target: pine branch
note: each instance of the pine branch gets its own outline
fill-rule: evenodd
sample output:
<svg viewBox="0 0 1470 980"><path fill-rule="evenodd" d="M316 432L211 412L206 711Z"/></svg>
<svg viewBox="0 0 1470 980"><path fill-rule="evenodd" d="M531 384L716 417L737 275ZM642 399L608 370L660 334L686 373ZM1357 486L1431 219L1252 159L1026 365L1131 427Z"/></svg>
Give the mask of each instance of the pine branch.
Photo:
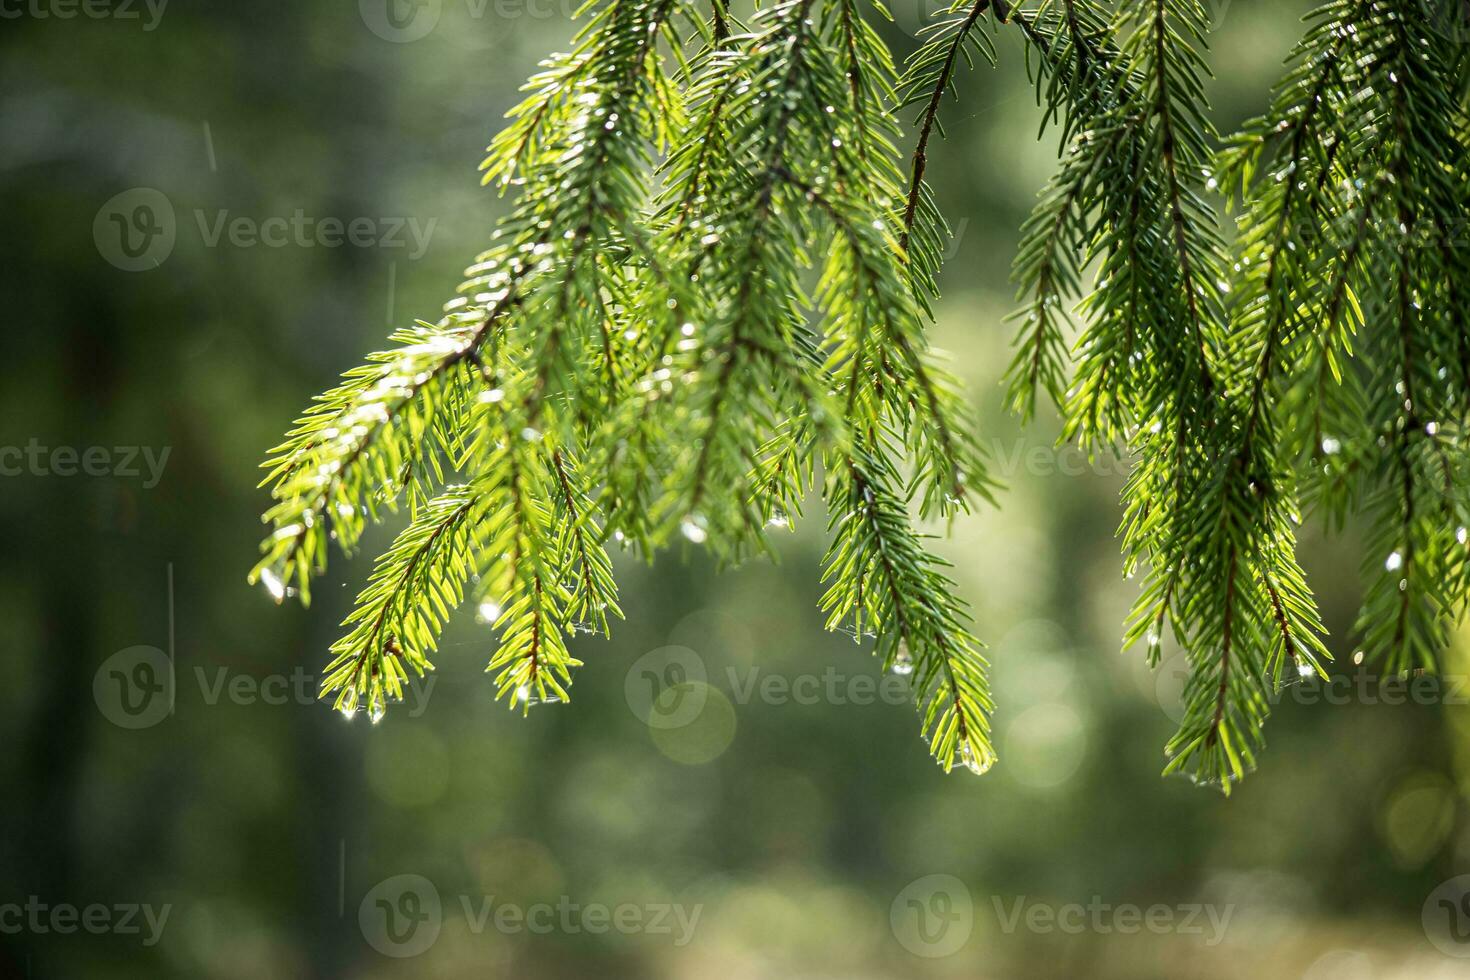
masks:
<svg viewBox="0 0 1470 980"><path fill-rule="evenodd" d="M1272 695L1285 682L1327 669L1323 625L1294 549L1304 503L1334 527L1363 523L1367 588L1357 627L1365 651L1392 670L1437 670L1450 629L1470 607L1470 329L1470 253L1457 243L1470 203L1470 54L1448 37L1421 29L1419 0L1322 0L1262 114L1220 145L1205 104L1207 10L1200 0L990 2L963 0L941 14L901 74L858 0L780 0L743 21L723 0L594 0L569 52L549 57L487 152L483 176L515 200L437 323L418 322L314 403L266 460L270 533L253 574L280 600L324 570L329 540L351 552L368 525L407 500L408 523L377 563L336 645L322 690L341 709L380 717L409 675L429 669L439 630L474 582L479 611L499 634L488 662L497 696L519 707L566 700L575 667L567 633L607 633L619 610L607 541L651 554L680 536L730 563L772 548L769 531L790 527L819 486L831 520L821 605L828 627L875 634L883 666L912 676L924 734L941 765L984 770L993 762L985 662L951 582L908 514L952 516L991 489L962 390L928 347L947 226L928 180L946 96L961 97L960 63L997 62L987 14L1022 33L1043 136L1055 126L1060 162L1025 225L1013 273L1021 307L1007 400L1024 417L1043 393L1061 409L1065 438L1132 459L1120 524L1125 570L1148 569L1125 632L1157 664L1166 631L1190 651L1184 720L1166 747L1168 769L1226 789L1256 765ZM1215 194L1241 209L1228 246L1217 223ZM900 154L900 113L916 107L914 150Z"/></svg>
<svg viewBox="0 0 1470 980"><path fill-rule="evenodd" d="M909 529L906 512L892 489L896 475L859 449L846 458L835 458L829 462L829 498L840 503L828 520L835 539L826 557L824 581L833 582L820 602L830 630L850 621L854 636L862 636L865 624L877 632L878 654L886 669L911 676L932 753L947 772L956 762L979 774L994 764L988 715L995 709L984 674L988 666L966 627L964 613L951 597L954 585L940 570L940 563L923 549L920 539Z"/></svg>

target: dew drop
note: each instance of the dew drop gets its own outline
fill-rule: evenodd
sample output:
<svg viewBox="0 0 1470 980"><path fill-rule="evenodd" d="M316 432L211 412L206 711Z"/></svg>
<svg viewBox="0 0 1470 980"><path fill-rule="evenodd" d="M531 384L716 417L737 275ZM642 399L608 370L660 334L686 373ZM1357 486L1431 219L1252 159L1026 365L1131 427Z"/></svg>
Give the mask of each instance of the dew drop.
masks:
<svg viewBox="0 0 1470 980"><path fill-rule="evenodd" d="M479 603L477 610L477 619L482 623L493 624L500 618L502 611L501 607L497 602L487 599Z"/></svg>
<svg viewBox="0 0 1470 980"><path fill-rule="evenodd" d="M310 527L313 523L313 519L309 510L303 514L304 524L293 524L280 528L273 533L272 540L280 540L288 538L293 538L301 534L305 527Z"/></svg>
<svg viewBox="0 0 1470 980"><path fill-rule="evenodd" d="M268 568L261 570L260 579L269 594L277 604L281 604L287 593L286 587L274 570Z"/></svg>
<svg viewBox="0 0 1470 980"><path fill-rule="evenodd" d="M901 646L895 657L891 668L893 673L898 676L910 676L914 670L914 661L906 647Z"/></svg>
<svg viewBox="0 0 1470 980"><path fill-rule="evenodd" d="M704 521L696 515L692 515L684 520L681 524L681 533L692 543L699 544L706 541L708 534L704 526Z"/></svg>
<svg viewBox="0 0 1470 980"><path fill-rule="evenodd" d="M1315 673L1313 668L1309 663L1301 662L1297 666L1297 672L1300 677L1304 678L1312 676Z"/></svg>
<svg viewBox="0 0 1470 980"><path fill-rule="evenodd" d="M544 704L556 704L561 703L561 699L556 696L541 697L535 694L528 685L523 685L517 689L515 697L516 701L528 708Z"/></svg>
<svg viewBox="0 0 1470 980"><path fill-rule="evenodd" d="M961 744L961 762L968 770L977 775L981 775L988 771L994 760L990 756L978 757L970 743L967 741Z"/></svg>
<svg viewBox="0 0 1470 980"><path fill-rule="evenodd" d="M1387 558L1385 562L1385 568L1389 571L1394 571L1400 569L1403 564L1403 555L1399 552L1394 550Z"/></svg>
<svg viewBox="0 0 1470 980"><path fill-rule="evenodd" d="M373 704L369 709L368 715L372 724L376 725L381 722L385 714L385 706L380 702Z"/></svg>

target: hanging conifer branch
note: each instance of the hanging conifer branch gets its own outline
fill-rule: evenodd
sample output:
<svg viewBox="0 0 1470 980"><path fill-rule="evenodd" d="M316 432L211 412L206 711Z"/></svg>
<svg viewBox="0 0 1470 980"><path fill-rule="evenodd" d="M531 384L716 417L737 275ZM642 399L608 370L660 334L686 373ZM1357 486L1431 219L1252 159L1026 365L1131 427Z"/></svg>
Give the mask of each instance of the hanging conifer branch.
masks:
<svg viewBox="0 0 1470 980"><path fill-rule="evenodd" d="M409 523L377 564L333 652L322 696L379 719L409 674L429 670L439 628L468 592L500 635L488 654L496 695L519 707L567 699L575 666L567 633L609 633L620 612L608 543L650 555L680 537L729 564L771 549L770 530L791 527L820 487L831 532L820 605L828 628L874 637L883 667L911 676L924 734L938 763L983 771L993 762L987 665L954 586L909 515L953 517L992 492L964 394L927 345L948 229L929 178L947 98L967 98L962 69L996 61L995 32L1018 31L1037 95L1041 132L1055 131L1061 160L1024 227L1013 273L1022 305L1006 399L1027 418L1045 397L1062 413L1064 438L1132 460L1120 526L1125 569L1145 576L1125 633L1155 664L1169 635L1189 653L1183 721L1167 747L1168 769L1227 788L1256 765L1272 695L1281 684L1328 669L1324 627L1295 550L1303 512L1365 525L1365 600L1356 632L1363 654L1390 671L1433 670L1470 597L1470 473L1464 440L1470 413L1470 250L1459 247L1470 197L1470 59L1439 0L1322 0L1263 113L1230 137L1216 135L1204 97L1210 12L1201 0L959 0L931 25L901 72L861 0L788 0L736 12L723 0L593 0L572 51L548 58L488 149L483 176L516 200L438 323L417 322L313 404L266 462L273 500L257 576L279 600L324 570L329 540L351 552L369 524L406 501ZM1219 221L1220 198L1240 212L1232 230ZM907 150L901 122L916 110Z"/></svg>

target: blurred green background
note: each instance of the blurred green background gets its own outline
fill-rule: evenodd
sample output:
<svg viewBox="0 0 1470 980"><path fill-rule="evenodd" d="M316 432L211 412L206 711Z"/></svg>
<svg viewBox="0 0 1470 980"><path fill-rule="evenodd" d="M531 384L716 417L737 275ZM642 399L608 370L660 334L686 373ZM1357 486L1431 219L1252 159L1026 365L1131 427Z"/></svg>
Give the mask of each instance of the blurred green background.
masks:
<svg viewBox="0 0 1470 980"><path fill-rule="evenodd" d="M35 977L1326 978L1470 977L1456 875L1470 868L1470 712L1437 691L1411 698L1356 679L1349 629L1359 592L1355 541L1305 531L1304 555L1332 629L1342 687L1289 694L1272 717L1262 768L1230 797L1159 776L1176 679L1117 647L1135 584L1121 577L1114 533L1121 466L1086 467L1050 449L1058 428L1050 411L1025 430L1002 410L998 380L1009 358L1010 262L1023 216L1054 163L1014 36L1001 35L1002 66L966 74L929 172L957 232L935 335L966 379L1007 489L1001 508L959 521L943 545L993 660L1000 762L987 777L943 773L927 758L913 710L870 693L878 671L863 646L819 630L820 512L786 540L781 559L718 576L696 551L619 564L627 620L609 641L579 637L576 703L514 715L490 700L488 631L467 608L448 631L427 697L375 727L309 702L314 676L370 563L336 559L307 611L244 584L261 531L257 463L310 397L411 317L433 319L504 206L474 175L483 147L540 57L568 41L571 0L112 3L0 1L0 264L7 322L0 447L106 448L107 474L63 476L61 457L0 479L0 645L6 674L0 690L0 975ZM1260 110L1304 3L1219 3L1211 91L1222 128ZM689 649L706 672L705 708L684 728L649 728L637 711L640 657L671 644ZM119 716L109 658L140 645L172 653L176 671L171 713ZM575 915L536 932L512 919L541 905L635 909L644 925L596 931ZM109 215L166 217L175 238L132 261ZM412 957L381 953L384 907L438 933ZM903 54L933 3L899 0L890 37ZM326 248L309 236L326 219L359 223L358 243ZM96 930L60 931L59 907L110 909ZM169 910L160 930L126 931L119 905ZM155 486L141 458L131 476L119 446L170 452ZM299 210L306 233L251 244L228 227L284 230ZM1168 907L1167 925L1128 929L1123 905ZM760 695L765 678L823 692L815 699ZM652 927L668 909L696 920L687 934Z"/></svg>

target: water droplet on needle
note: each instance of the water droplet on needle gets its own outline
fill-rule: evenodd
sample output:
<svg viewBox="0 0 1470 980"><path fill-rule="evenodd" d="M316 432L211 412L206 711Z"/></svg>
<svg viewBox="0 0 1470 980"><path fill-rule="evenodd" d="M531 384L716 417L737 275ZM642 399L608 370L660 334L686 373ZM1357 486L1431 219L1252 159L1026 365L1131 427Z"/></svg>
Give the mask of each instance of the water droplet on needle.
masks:
<svg viewBox="0 0 1470 980"><path fill-rule="evenodd" d="M897 676L907 676L912 674L914 669L914 661L905 644L901 644L893 660L892 671Z"/></svg>
<svg viewBox="0 0 1470 980"><path fill-rule="evenodd" d="M991 756L978 757L968 740L961 745L961 762L969 771L977 775L983 775L992 765L994 760Z"/></svg>
<svg viewBox="0 0 1470 980"><path fill-rule="evenodd" d="M260 579L267 591L277 604L281 604L287 593L286 587L274 570L268 568L261 570Z"/></svg>
<svg viewBox="0 0 1470 980"><path fill-rule="evenodd" d="M706 541L708 534L701 519L696 516L692 516L685 519L681 525L681 532L691 543L700 544Z"/></svg>

